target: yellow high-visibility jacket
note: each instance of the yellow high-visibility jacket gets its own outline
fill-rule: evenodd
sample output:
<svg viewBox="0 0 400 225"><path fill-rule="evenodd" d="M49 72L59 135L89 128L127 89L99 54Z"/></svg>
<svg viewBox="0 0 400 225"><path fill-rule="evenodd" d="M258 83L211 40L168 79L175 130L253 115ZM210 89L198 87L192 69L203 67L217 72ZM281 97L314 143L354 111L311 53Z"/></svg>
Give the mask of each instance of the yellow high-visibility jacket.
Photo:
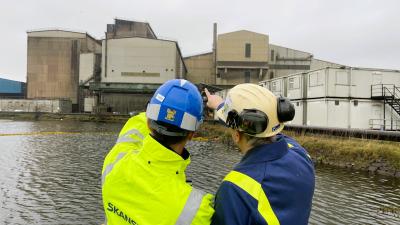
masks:
<svg viewBox="0 0 400 225"><path fill-rule="evenodd" d="M128 121L120 133L117 143L106 157L102 174L102 193L107 225L126 224L151 225L196 224L210 224L212 215L215 211L212 207L213 196L194 188L186 183L185 169L190 162L190 157L185 160L178 154L165 147L150 136L147 126L145 114L141 113Z"/></svg>

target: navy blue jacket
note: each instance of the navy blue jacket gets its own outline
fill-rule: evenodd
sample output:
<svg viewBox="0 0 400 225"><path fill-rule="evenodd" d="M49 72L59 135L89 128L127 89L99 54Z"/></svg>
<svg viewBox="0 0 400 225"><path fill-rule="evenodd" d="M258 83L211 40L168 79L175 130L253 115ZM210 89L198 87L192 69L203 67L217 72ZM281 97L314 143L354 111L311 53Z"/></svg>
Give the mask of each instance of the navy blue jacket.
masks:
<svg viewBox="0 0 400 225"><path fill-rule="evenodd" d="M239 164L233 170L246 174L261 184L262 188L266 194L271 206L281 225L307 225L311 209L315 183L314 167L312 162L305 149L300 146L294 139L283 135L277 135L277 142L258 146L248 151ZM262 218L257 209L257 200L236 185L228 181L224 181L221 185L216 195L215 204L215 212L212 223L214 225L250 225L267 224L267 222Z"/></svg>

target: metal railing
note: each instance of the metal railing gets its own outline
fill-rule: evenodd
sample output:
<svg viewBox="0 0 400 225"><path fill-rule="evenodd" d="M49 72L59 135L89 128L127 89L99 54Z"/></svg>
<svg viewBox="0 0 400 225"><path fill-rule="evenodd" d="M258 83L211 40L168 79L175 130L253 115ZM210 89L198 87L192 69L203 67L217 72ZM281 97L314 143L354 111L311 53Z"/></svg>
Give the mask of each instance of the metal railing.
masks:
<svg viewBox="0 0 400 225"><path fill-rule="evenodd" d="M396 131L400 130L400 120L386 119L370 119L369 121L370 129L377 130L389 130Z"/></svg>
<svg viewBox="0 0 400 225"><path fill-rule="evenodd" d="M399 99L400 97L400 89L393 84L378 84L374 85L371 85L371 97L393 97Z"/></svg>

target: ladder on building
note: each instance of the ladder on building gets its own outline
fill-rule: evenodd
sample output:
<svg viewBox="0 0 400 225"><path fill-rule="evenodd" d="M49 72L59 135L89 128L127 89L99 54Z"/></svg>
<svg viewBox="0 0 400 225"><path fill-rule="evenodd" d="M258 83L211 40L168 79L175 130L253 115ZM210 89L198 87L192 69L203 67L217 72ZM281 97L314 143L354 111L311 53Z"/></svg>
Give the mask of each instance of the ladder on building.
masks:
<svg viewBox="0 0 400 225"><path fill-rule="evenodd" d="M376 85L371 85L371 98L374 99L379 99L384 101L385 105L389 105L400 117L400 87L396 86L393 84L378 84Z"/></svg>

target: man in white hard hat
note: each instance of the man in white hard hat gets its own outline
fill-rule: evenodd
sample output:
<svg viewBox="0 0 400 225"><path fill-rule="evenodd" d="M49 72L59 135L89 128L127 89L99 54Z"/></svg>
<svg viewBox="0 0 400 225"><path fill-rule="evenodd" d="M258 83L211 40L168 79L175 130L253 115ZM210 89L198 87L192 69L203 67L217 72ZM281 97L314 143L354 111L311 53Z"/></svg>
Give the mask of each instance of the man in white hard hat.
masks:
<svg viewBox="0 0 400 225"><path fill-rule="evenodd" d="M241 84L231 88L224 102L219 96L212 95L206 90L208 101L207 106L212 109L217 109L217 117L227 126L231 129L232 140L244 155L242 159L224 179L216 195L215 208L212 224L217 225L223 224L236 225L261 224L276 225L280 224L297 225L307 224L310 214L315 183L315 177L313 163L305 149L293 139L280 133L284 127L284 123L293 119L294 115L294 108L288 99L276 96L268 90L255 84Z"/></svg>

